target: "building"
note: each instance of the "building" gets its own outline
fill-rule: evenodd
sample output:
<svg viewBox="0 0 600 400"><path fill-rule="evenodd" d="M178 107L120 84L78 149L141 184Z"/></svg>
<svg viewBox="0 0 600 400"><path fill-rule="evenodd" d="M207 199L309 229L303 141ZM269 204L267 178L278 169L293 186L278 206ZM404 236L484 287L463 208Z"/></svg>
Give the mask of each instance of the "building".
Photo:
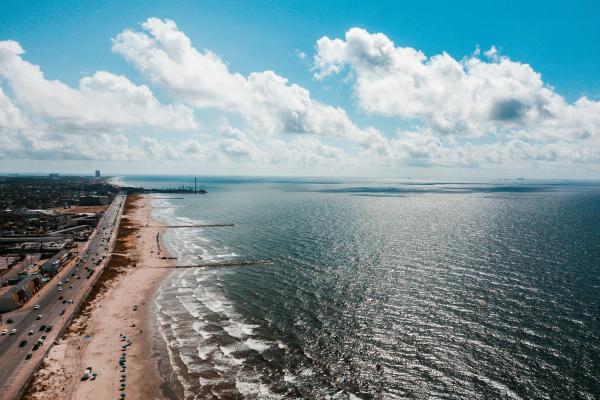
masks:
<svg viewBox="0 0 600 400"><path fill-rule="evenodd" d="M33 295L42 285L42 279L41 275L36 273L22 276L19 281L15 285L7 287L3 287L0 293L0 312L12 311L30 299Z"/></svg>
<svg viewBox="0 0 600 400"><path fill-rule="evenodd" d="M95 178L99 178L101 177L100 170L96 170L95 173Z"/></svg>
<svg viewBox="0 0 600 400"><path fill-rule="evenodd" d="M53 276L57 274L71 255L71 252L67 250L63 250L45 262L41 269L43 273L47 273Z"/></svg>

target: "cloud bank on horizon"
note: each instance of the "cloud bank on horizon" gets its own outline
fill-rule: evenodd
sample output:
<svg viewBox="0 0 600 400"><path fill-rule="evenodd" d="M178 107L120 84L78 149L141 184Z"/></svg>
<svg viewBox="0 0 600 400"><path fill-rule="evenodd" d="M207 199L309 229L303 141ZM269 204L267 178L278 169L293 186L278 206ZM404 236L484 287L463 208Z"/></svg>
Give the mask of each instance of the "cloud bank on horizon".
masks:
<svg viewBox="0 0 600 400"><path fill-rule="evenodd" d="M344 108L326 104L312 97L309 91L272 71L253 72L246 76L231 71L226 62L210 50L198 50L173 21L149 17L138 30L127 29L112 39L112 51L131 64L148 84L137 85L127 77L100 70L79 80L78 88L45 77L40 67L27 61L22 46L13 40L0 41L0 159L133 160L187 161L223 165L240 165L310 167L323 166L370 168L395 168L406 166L481 167L508 166L559 166L593 168L600 162L600 103L583 97L571 104L542 80L541 75L530 66L503 56L493 47L481 55L479 49L459 61L445 53L429 57L413 47L398 47L386 35L352 27L342 38L321 37L316 43L311 71L318 83L337 78L351 86L358 110L370 119L397 122L396 131L388 132L355 123ZM158 138L142 134L133 141L128 133L141 129L164 133ZM196 115L210 109L215 129L206 130L209 123ZM187 134L190 138L175 142L168 137L174 132Z"/></svg>

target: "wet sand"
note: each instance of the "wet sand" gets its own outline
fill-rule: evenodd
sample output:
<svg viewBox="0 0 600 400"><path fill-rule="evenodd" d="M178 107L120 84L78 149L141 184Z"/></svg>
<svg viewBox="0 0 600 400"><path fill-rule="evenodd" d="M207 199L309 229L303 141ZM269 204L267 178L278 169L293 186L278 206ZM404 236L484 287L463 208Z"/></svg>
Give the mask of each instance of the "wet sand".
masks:
<svg viewBox="0 0 600 400"><path fill-rule="evenodd" d="M165 245L157 241L157 233L161 239L165 229L163 225L151 217L151 198L139 197L126 206L111 264L95 286L97 293L92 293L93 298L71 325L59 343L51 349L25 398L30 399L60 398L65 399L120 399L122 382L126 384L126 399L161 399L165 397L161 390L163 383L152 348L157 335L152 312L154 295L162 280L173 270L168 268L176 261L160 258L168 256ZM123 351L126 355L126 379L122 380L119 362ZM80 380L86 367L98 374L94 380ZM124 351L122 345L132 342ZM123 342L121 335L128 336Z"/></svg>

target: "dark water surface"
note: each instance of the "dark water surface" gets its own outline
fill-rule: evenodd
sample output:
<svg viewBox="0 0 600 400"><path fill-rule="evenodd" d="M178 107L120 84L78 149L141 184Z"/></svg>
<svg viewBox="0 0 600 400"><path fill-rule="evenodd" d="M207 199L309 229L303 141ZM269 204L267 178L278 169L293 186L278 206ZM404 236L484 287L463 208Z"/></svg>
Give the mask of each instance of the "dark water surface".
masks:
<svg viewBox="0 0 600 400"><path fill-rule="evenodd" d="M271 259L274 264L245 267L176 270L163 284L157 299L159 329L169 348L168 358L175 372L172 384L181 388L186 398L208 399L319 398L404 399L599 399L600 381L600 185L590 182L519 182L468 184L289 180L203 179L210 193L177 200L155 200L157 216L167 222L235 223L235 228L170 229L166 239L182 265L233 259ZM130 177L124 183L158 187L189 183L189 178Z"/></svg>

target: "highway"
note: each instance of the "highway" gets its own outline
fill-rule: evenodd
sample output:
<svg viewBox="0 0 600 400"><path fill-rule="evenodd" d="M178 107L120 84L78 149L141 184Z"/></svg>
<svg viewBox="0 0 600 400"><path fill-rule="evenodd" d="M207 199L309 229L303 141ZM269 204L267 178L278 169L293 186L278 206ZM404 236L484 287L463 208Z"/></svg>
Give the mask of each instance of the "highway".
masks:
<svg viewBox="0 0 600 400"><path fill-rule="evenodd" d="M124 194L118 194L103 216L84 249L75 262L70 262L25 305L19 309L2 315L2 323L0 330L18 330L15 334L7 334L0 336L0 399L12 399L18 396L21 390L35 368L44 357L50 347L80 305L108 260L113 248L126 197ZM47 336L43 344L34 350L34 345L43 335ZM11 318L13 323L6 323ZM31 351L31 358L26 358ZM48 332L48 326L52 327ZM27 342L20 346L23 341Z"/></svg>

